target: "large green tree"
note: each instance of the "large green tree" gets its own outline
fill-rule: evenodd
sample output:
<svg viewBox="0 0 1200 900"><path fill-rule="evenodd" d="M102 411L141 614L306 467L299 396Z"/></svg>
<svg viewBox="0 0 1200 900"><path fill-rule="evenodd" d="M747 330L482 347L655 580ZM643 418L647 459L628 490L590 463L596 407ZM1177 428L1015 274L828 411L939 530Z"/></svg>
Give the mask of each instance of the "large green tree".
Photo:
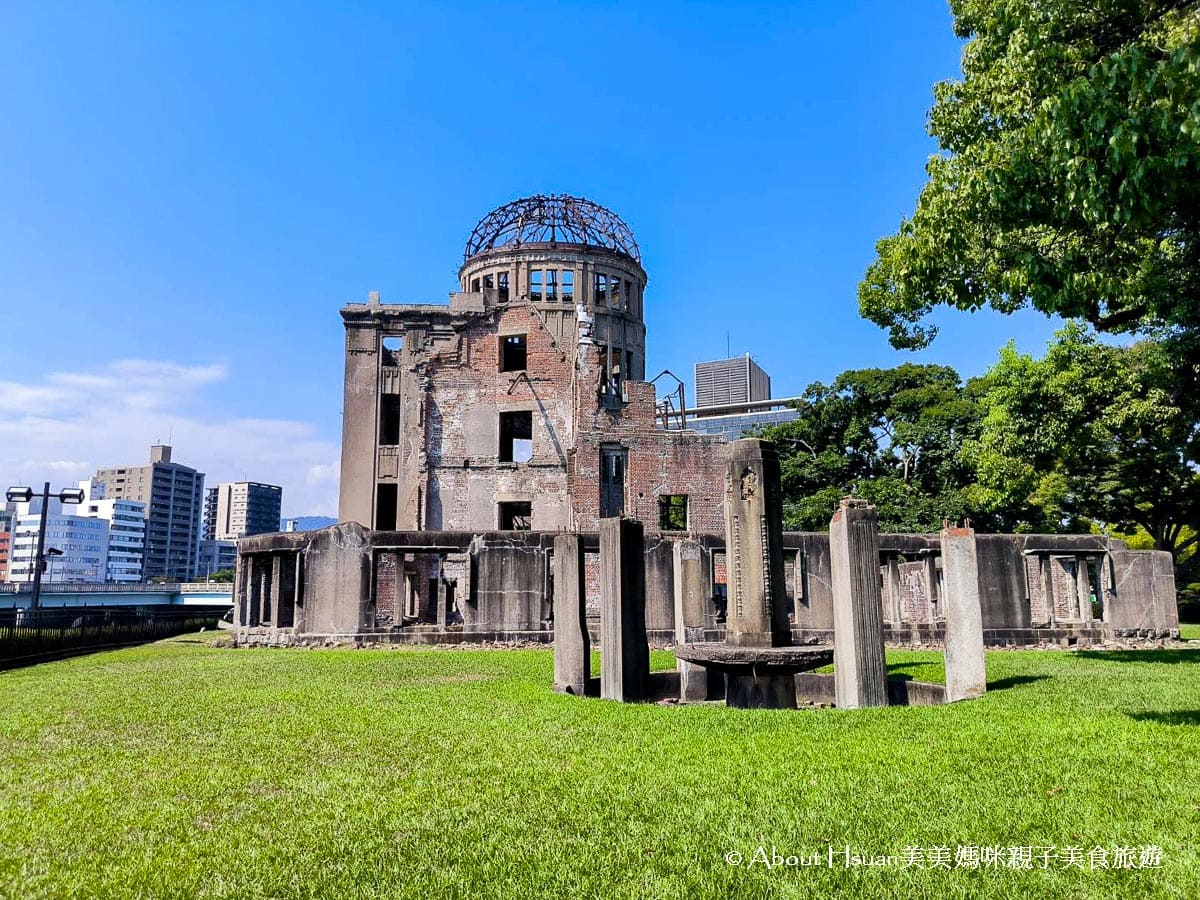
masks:
<svg viewBox="0 0 1200 900"><path fill-rule="evenodd" d="M972 311L987 306L1006 313L1028 305L1048 313L1086 320L1099 330L1114 332L1161 328L1196 334L1200 326L1200 3L1156 0L950 0L957 35L968 40L962 55L962 78L937 85L928 127L942 150L927 164L928 179L913 214L895 235L883 239L858 293L862 315L888 329L895 346L922 347L937 333L926 317L939 304Z"/></svg>
<svg viewBox="0 0 1200 900"><path fill-rule="evenodd" d="M906 364L893 369L866 369L843 372L829 385L814 383L807 388L797 405L799 417L790 423L765 429L762 435L780 446L786 526L802 530L825 530L839 498L852 494L871 500L879 509L881 528L892 531L935 531L945 518L959 519L969 514L964 491L973 481L973 470L960 454L963 439L976 434L980 413L970 389L963 386L956 371L944 366Z"/></svg>
<svg viewBox="0 0 1200 900"><path fill-rule="evenodd" d="M1200 558L1192 554L1200 521L1200 427L1194 395L1180 384L1171 351L1161 342L1146 340L1127 346L1107 346L1081 325L1071 324L1059 333L1043 359L1035 359L1008 346L987 376L987 389L980 401L985 414L978 435L965 441L962 455L975 463L978 484L968 492L971 503L993 511L1005 530L1045 531L1087 530L1088 519L1121 533L1142 530L1152 538L1154 547L1174 553L1181 577L1190 579Z"/></svg>

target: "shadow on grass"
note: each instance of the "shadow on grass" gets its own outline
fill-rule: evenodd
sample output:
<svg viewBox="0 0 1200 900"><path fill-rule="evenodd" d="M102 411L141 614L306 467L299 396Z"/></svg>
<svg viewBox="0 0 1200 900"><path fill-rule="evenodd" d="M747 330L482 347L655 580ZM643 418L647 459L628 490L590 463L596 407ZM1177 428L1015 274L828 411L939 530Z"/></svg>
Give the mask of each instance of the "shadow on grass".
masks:
<svg viewBox="0 0 1200 900"><path fill-rule="evenodd" d="M908 661L910 662L887 663L887 671L890 673L894 671L912 668L923 668L937 665L937 661Z"/></svg>
<svg viewBox="0 0 1200 900"><path fill-rule="evenodd" d="M1200 726L1200 710L1174 710L1176 711L1156 712L1126 713L1130 718L1140 721L1146 721L1169 725Z"/></svg>
<svg viewBox="0 0 1200 900"><path fill-rule="evenodd" d="M1089 651L1078 651L1074 654L1076 658L1118 662L1147 662L1164 664L1189 663L1200 663L1200 650L1185 649L1175 650L1164 649L1160 650Z"/></svg>
<svg viewBox="0 0 1200 900"><path fill-rule="evenodd" d="M987 691L993 691L1004 690L1048 679L1051 676L1041 675L1020 675L987 682Z"/></svg>

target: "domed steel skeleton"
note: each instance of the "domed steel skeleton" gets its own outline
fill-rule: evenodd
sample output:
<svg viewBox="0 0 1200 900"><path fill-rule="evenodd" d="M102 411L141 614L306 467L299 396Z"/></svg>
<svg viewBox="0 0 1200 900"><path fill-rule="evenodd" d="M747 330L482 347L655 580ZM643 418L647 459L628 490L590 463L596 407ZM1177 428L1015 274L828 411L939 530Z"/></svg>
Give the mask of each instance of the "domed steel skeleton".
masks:
<svg viewBox="0 0 1200 900"><path fill-rule="evenodd" d="M475 226L464 250L464 260L497 248L511 246L517 247L535 244L576 244L602 248L623 254L640 263L640 251L632 232L626 223L612 211L587 199L564 195L537 195L516 200L492 211Z"/></svg>

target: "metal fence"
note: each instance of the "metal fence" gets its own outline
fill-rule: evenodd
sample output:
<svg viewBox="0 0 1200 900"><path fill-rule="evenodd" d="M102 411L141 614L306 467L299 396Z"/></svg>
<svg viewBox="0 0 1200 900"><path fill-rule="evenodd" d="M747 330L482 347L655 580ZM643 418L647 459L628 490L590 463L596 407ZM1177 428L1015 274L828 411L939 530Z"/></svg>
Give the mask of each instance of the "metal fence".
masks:
<svg viewBox="0 0 1200 900"><path fill-rule="evenodd" d="M0 667L108 647L152 641L206 628L215 629L224 609L218 607L172 608L157 609L133 607L85 607L26 609L0 609Z"/></svg>

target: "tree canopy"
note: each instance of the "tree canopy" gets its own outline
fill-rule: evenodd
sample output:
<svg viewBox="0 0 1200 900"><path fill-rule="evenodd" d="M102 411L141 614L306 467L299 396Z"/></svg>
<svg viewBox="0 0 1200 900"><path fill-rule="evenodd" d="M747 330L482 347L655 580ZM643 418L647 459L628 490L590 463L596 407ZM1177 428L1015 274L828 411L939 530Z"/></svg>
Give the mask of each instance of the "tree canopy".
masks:
<svg viewBox="0 0 1200 900"><path fill-rule="evenodd" d="M967 513L963 489L973 482L973 469L961 458L961 441L977 432L980 410L952 367L908 364L891 369L867 369L842 372L830 386L817 382L807 388L797 406L799 416L795 421L765 429L762 436L780 445L786 527L803 530L825 530L839 498L853 493L871 500L879 509L881 528L893 531L928 531L940 528L943 518L960 518Z"/></svg>
<svg viewBox="0 0 1200 900"><path fill-rule="evenodd" d="M972 311L987 306L1005 313L1029 305L1044 312L1086 320L1099 330L1114 332L1162 328L1194 333L1200 325L1200 3L1163 0L951 0L957 35L969 40L962 53L962 79L937 84L928 127L942 149L927 164L928 179L913 214L893 236L884 238L858 292L862 315L890 330L890 340L897 347L923 347L937 334L926 315L939 304Z"/></svg>
<svg viewBox="0 0 1200 900"><path fill-rule="evenodd" d="M984 416L978 435L964 442L963 456L975 460L977 483L968 493L970 502L994 512L1008 531L1087 531L1091 521L1117 532L1146 531L1157 549L1169 550L1180 564L1198 538L1195 529L1200 522L1200 419L1193 391L1180 385L1170 353L1160 342L1145 340L1129 346L1108 346L1077 323L1062 329L1042 360L1019 354L1011 344L1003 350L999 361L988 373L988 390L980 397Z"/></svg>

